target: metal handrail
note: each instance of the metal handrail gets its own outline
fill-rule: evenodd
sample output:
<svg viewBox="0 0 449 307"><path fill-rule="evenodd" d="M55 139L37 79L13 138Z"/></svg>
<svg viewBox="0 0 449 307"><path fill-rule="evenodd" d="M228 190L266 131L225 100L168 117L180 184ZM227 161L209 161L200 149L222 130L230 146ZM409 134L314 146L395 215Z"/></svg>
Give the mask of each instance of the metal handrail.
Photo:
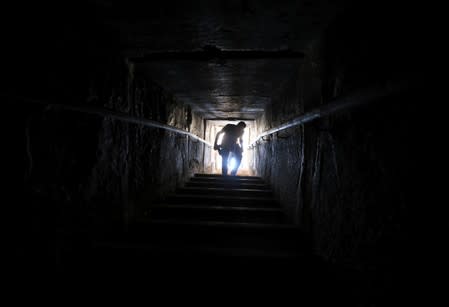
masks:
<svg viewBox="0 0 449 307"><path fill-rule="evenodd" d="M403 90L407 86L404 84L386 84L388 85L377 86L357 91L349 96L343 97L313 110L291 120L279 126L266 131L259 135L247 148L252 149L261 138L289 128L307 123L319 118L330 115L349 108L366 104L382 97L385 97ZM21 98L21 100L41 104L45 104L52 108L56 108L75 111L108 117L127 122L145 126L159 128L189 136L213 148L212 144L194 134L169 125L163 124L152 120L140 118L128 115L124 113L109 110L104 108L75 106L49 103L25 98Z"/></svg>
<svg viewBox="0 0 449 307"><path fill-rule="evenodd" d="M330 115L349 108L366 104L382 97L385 97L398 92L405 88L405 84L397 85L399 84L393 85L388 85L378 86L360 90L348 96L340 98L330 103L315 109L278 126L266 131L259 135L257 137L248 147L248 149L254 148L258 141L264 137L289 128L307 123L319 118Z"/></svg>
<svg viewBox="0 0 449 307"><path fill-rule="evenodd" d="M168 125L157 122L152 120L140 118L128 115L127 114L109 110L102 108L86 107L82 107L63 105L51 104L50 107L58 108L92 114L95 114L115 119L126 122L132 123L149 127L161 128L169 131L181 134L186 135L203 143L211 147L213 146L212 144L190 132L182 130L173 126Z"/></svg>
<svg viewBox="0 0 449 307"><path fill-rule="evenodd" d="M81 106L77 106L51 103L38 100L31 99L19 97L11 97L14 99L19 99L23 101L35 104L40 104L45 105L49 108L68 110L81 112L84 113L100 115L100 116L107 117L126 122L151 127L159 128L181 134L186 135L207 145L208 146L213 147L212 144L190 132L182 130L173 126L168 125L160 123L156 121L151 120L128 115L124 113L114 111L104 108Z"/></svg>

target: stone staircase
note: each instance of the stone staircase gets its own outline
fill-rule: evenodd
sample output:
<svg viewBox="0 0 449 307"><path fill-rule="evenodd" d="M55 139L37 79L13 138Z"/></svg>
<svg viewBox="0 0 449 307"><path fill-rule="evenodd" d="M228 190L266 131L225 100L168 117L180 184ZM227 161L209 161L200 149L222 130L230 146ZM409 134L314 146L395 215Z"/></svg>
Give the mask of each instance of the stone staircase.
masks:
<svg viewBox="0 0 449 307"><path fill-rule="evenodd" d="M245 176L239 177L223 177L219 175L197 174L161 204L153 206L146 211L146 216L136 226L139 233L158 233L163 235L154 237L152 242L162 249L176 246L182 253L188 252L204 255L211 253L217 255L238 258L256 255L263 258L284 257L297 257L305 246L305 241L297 227L288 223L286 218L279 206L273 198L269 185L265 184L261 178Z"/></svg>
<svg viewBox="0 0 449 307"><path fill-rule="evenodd" d="M144 209L140 218L124 233L116 234L95 243L88 255L85 256L81 270L88 271L102 277L109 276L113 278L120 276L124 278L146 277L180 287L195 287L207 288L215 293L220 292L220 287L227 286L226 280L231 279L233 287L260 289L268 289L280 284L290 297L296 297L295 291L299 291L304 298L328 301L326 297L319 297L322 290L330 291L335 280L331 273L323 262L313 255L311 245L298 227L290 223L273 197L270 187L261 178L246 176L228 177L206 174L197 174L160 204L154 204Z"/></svg>
<svg viewBox="0 0 449 307"><path fill-rule="evenodd" d="M304 258L310 250L308 243L297 226L288 223L285 215L273 197L270 187L261 178L248 176L224 177L220 175L197 174L160 204L154 204L144 209L141 215L125 234L113 235L110 240L104 240L96 244L94 254L98 263L96 270L107 266L112 261L118 269L122 263L130 262L121 269L128 272L137 263L157 261L159 270L165 266L169 271L175 268L179 270L188 269L193 262L197 268L209 267L211 261L221 263L216 269L226 272L240 272L253 269L258 271L258 265L264 265L265 269L273 268L277 271L281 266L295 265L295 259ZM143 266L138 270L147 270Z"/></svg>

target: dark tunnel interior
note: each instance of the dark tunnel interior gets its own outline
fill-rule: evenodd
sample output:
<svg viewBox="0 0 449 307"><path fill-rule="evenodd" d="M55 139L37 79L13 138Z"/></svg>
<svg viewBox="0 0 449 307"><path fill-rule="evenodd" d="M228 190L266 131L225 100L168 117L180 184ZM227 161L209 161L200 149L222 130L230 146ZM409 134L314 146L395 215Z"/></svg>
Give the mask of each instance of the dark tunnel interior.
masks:
<svg viewBox="0 0 449 307"><path fill-rule="evenodd" d="M278 303L288 298L298 304L310 299L315 305L368 306L399 306L415 297L410 289L418 284L416 258L420 247L411 234L418 222L418 209L426 203L420 195L424 146L423 97L423 37L412 4L386 1L315 0L240 0L194 1L89 0L52 2L16 3L7 8L11 20L3 20L6 40L1 98L6 126L5 152L6 206L12 212L7 215L11 280L39 280L45 276L57 280L117 280L116 285L144 280L168 291L197 286L203 290L189 293L191 298L199 300L212 293L232 302L234 293L250 294L261 301L277 285L280 289ZM245 121L243 161L235 179L221 177L221 158L209 144L226 124ZM224 283L229 277L236 289L210 286ZM259 291L252 293L248 285L257 285ZM273 132L269 132L289 123L297 123Z"/></svg>

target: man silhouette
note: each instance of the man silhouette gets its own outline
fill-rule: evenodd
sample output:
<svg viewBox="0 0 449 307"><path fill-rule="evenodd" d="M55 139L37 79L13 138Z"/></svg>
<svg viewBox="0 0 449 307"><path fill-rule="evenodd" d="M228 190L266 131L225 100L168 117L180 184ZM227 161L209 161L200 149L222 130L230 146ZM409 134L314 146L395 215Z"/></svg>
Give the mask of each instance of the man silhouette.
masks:
<svg viewBox="0 0 449 307"><path fill-rule="evenodd" d="M235 165L231 171L231 175L235 176L240 165L242 159L243 145L243 140L242 138L246 124L242 121L235 125L231 124L227 124L224 128L217 133L214 144L214 150L218 150L218 151L222 158L222 175L227 176L228 170L228 160L231 155L235 160ZM217 144L219 137L224 134L222 139L221 144Z"/></svg>

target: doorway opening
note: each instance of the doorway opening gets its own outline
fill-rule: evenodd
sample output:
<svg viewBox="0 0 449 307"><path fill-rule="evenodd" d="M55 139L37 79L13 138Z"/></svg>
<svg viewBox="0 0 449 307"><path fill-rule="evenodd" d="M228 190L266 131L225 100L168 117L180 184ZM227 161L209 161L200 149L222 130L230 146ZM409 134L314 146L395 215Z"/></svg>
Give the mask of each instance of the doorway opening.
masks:
<svg viewBox="0 0 449 307"><path fill-rule="evenodd" d="M244 149L241 163L236 175L250 176L254 174L254 171L250 168L252 156L247 149L247 147L254 136L256 130L254 120L213 120L205 119L205 139L212 144L214 143L216 134L227 124L232 124L237 125L239 121L244 121L246 125L243 136L243 149ZM205 171L208 173L217 174L221 174L221 169L222 159L217 150L210 149L205 151L204 163ZM231 169L230 167L233 160L229 158L228 168Z"/></svg>

